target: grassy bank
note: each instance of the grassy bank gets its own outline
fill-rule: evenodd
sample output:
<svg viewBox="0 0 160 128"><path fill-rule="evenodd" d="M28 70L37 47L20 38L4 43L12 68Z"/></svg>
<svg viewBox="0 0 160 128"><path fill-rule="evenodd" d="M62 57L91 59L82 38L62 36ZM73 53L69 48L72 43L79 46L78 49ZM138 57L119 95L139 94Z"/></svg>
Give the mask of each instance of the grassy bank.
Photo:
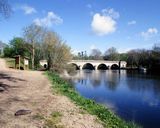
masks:
<svg viewBox="0 0 160 128"><path fill-rule="evenodd" d="M8 68L15 68L15 59L13 58L4 58L6 62Z"/></svg>
<svg viewBox="0 0 160 128"><path fill-rule="evenodd" d="M56 74L51 72L48 72L46 73L52 83L52 85L53 89L59 93L68 97L76 104L82 109L93 115L95 115L102 121L105 128L135 128L140 127L134 124L135 123L130 123L126 122L117 116L112 112L102 105L98 104L91 100L85 98L79 95L69 83L63 80Z"/></svg>

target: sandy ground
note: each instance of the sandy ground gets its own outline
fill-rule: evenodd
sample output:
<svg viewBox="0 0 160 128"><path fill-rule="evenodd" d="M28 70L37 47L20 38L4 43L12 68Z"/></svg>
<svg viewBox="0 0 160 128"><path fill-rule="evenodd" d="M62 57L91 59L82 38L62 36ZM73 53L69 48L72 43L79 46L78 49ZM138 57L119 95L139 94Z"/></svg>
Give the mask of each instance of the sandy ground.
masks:
<svg viewBox="0 0 160 128"><path fill-rule="evenodd" d="M82 109L81 111L75 104L70 101L67 97L55 94L53 94L51 89L51 85L47 78L43 74L43 72L33 71L22 71L11 69L7 69L5 66L5 61L2 59L0 59L0 86L5 88L5 92L0 92L0 128L43 128L45 124L45 120L42 120L35 118L38 115L42 115L46 118L49 117L52 112L60 112L62 115L61 119L59 123L65 127L63 128L102 128L103 126L96 121L96 117L93 116L88 114L82 113ZM32 110L31 114L16 116L14 115L16 111L22 109Z"/></svg>

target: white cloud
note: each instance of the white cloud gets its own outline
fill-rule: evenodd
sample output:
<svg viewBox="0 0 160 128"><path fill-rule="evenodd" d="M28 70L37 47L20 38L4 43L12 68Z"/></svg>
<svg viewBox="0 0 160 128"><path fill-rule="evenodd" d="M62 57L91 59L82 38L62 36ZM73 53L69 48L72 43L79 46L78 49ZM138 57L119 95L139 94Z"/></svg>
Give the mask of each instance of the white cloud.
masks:
<svg viewBox="0 0 160 128"><path fill-rule="evenodd" d="M114 9L104 9L100 12L102 13L97 13L93 15L92 23L91 24L92 30L96 35L101 36L107 35L116 31L116 24L117 24L115 19L118 19L120 16L118 12L114 11Z"/></svg>
<svg viewBox="0 0 160 128"><path fill-rule="evenodd" d="M134 20L130 21L129 20L128 25L135 25L137 22Z"/></svg>
<svg viewBox="0 0 160 128"><path fill-rule="evenodd" d="M34 7L28 6L30 5L24 4L23 5L21 4L22 5L16 4L13 8L14 11L20 10L24 11L24 12L26 15L36 13L37 11Z"/></svg>
<svg viewBox="0 0 160 128"><path fill-rule="evenodd" d="M112 18L108 16L104 16L98 13L96 13L93 17L93 19L91 25L92 29L94 33L100 36L107 35L107 34L115 32L116 28L116 21L112 19Z"/></svg>
<svg viewBox="0 0 160 128"><path fill-rule="evenodd" d="M47 16L43 18L40 19L40 18L35 19L33 22L37 25L41 26L45 26L50 27L54 24L56 25L61 24L63 23L63 19L57 15L53 12L48 12Z"/></svg>
<svg viewBox="0 0 160 128"><path fill-rule="evenodd" d="M118 19L120 16L119 12L117 12L112 8L108 9L103 9L102 12L103 15L111 17L114 19Z"/></svg>
<svg viewBox="0 0 160 128"><path fill-rule="evenodd" d="M25 13L25 14L29 14L36 13L37 12L35 8L32 7L27 5L24 5L20 7Z"/></svg>
<svg viewBox="0 0 160 128"><path fill-rule="evenodd" d="M145 38L146 39L150 38L157 34L158 32L159 31L155 28L150 28L145 32L141 32L141 36Z"/></svg>

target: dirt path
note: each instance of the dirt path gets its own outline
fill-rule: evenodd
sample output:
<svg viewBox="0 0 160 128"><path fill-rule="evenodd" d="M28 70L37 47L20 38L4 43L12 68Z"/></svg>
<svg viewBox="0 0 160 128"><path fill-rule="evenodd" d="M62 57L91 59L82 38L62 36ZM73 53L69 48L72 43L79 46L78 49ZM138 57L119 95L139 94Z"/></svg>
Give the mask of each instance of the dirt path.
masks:
<svg viewBox="0 0 160 128"><path fill-rule="evenodd" d="M0 92L0 127L3 128L43 128L46 124L47 121L51 124L55 122L50 121L50 117L51 113L56 112L60 113L61 115L60 119L57 123L56 121L57 128L58 128L58 125L63 127L64 128L102 128L102 125L98 124L95 117L90 115L86 114L81 110L67 98L66 97L55 94L52 93L50 82L48 80L43 74L43 72L33 71L21 71L10 69L5 68L5 63L3 59L0 59L0 87L6 88L4 92ZM32 111L31 114L19 116L14 116L15 112L20 109L27 109Z"/></svg>

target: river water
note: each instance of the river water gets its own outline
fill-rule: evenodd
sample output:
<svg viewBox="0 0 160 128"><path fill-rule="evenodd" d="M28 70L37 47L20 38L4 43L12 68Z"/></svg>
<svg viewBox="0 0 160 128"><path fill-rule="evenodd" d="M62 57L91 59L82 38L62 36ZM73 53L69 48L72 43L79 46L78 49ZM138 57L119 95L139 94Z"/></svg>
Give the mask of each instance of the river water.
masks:
<svg viewBox="0 0 160 128"><path fill-rule="evenodd" d="M73 75L69 77L70 82L72 83L75 88L82 96L86 97L106 106L116 114L127 121L130 121L135 122L139 124L145 128L160 128L160 77L148 75L144 73L139 73L131 71L121 70L119 73L119 70L93 71L85 70L81 71L78 71Z"/></svg>

